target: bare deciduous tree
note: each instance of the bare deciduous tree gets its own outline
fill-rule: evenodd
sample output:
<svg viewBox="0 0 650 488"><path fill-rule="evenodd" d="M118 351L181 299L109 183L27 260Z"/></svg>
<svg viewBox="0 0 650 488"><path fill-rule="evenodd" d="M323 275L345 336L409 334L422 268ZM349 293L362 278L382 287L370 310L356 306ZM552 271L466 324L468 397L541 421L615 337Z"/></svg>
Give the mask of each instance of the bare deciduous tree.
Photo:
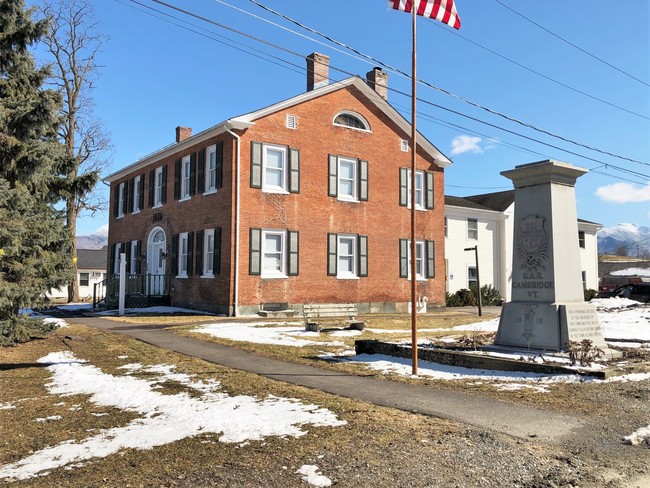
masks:
<svg viewBox="0 0 650 488"><path fill-rule="evenodd" d="M68 301L79 301L79 291L77 278L76 241L77 218L83 212L93 213L104 210L107 200L94 190L100 174L107 168L111 150L109 135L101 123L94 115L92 93L98 73L97 56L107 37L99 33L91 4L85 0L60 0L56 2L44 2L39 11L49 20L49 30L44 41L53 58L51 83L61 92L64 102L62 114L64 119L59 136L64 144L67 158L65 166L62 170L61 189L65 196L66 224L69 238L70 254L73 258L74 277L68 285Z"/></svg>

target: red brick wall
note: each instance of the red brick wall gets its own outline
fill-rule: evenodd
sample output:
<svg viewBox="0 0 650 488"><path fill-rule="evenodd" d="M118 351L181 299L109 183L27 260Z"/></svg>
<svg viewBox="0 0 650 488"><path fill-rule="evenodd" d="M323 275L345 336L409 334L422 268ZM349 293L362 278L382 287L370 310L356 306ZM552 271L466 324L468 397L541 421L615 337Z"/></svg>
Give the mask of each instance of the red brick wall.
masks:
<svg viewBox="0 0 650 488"><path fill-rule="evenodd" d="M287 302L294 305L308 302L403 303L410 301L410 281L399 277L399 238L410 238L410 209L399 206L399 167L410 167L410 152L400 151L400 139L410 138L352 86L289 108L258 120L252 128L242 132L241 163L241 230L239 306L253 308L267 302ZM177 153L111 184L111 200L115 185L138 174L145 174L145 208L137 215L128 214L115 220L112 202L108 245L140 238L144 249L151 229L159 225L167 234L167 270L171 271L171 239L173 234L222 226L221 274L213 279L201 278L196 272L186 279L172 278L173 303L224 312L233 303L235 172L235 145L233 137L226 133ZM287 229L300 231L300 275L281 279L264 279L249 275L249 227L272 229ZM287 145L300 150L300 194L270 194L250 187L250 141ZM444 304L445 281L444 262L444 173L424 152L418 151L417 168L434 172L435 209L417 212L417 238L435 241L436 278L417 283L418 292L429 299L430 304ZM224 140L223 188L213 195L196 194L189 201L179 202L173 198L175 160L216 142ZM342 280L327 275L327 232L368 235L368 276L354 280ZM357 203L342 202L327 195L329 153L367 160L369 173L369 200ZM148 206L149 170L167 164L167 203L157 210ZM352 111L364 116L373 131L365 132L332 125L333 117L342 110ZM298 130L284 127L287 113L298 116ZM154 223L154 213L163 218Z"/></svg>

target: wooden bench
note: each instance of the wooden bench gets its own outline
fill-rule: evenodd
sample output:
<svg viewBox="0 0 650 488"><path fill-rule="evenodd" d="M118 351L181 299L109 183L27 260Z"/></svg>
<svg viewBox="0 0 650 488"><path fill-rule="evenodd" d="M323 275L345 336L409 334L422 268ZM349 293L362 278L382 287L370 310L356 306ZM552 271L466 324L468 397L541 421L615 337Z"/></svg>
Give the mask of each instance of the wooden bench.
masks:
<svg viewBox="0 0 650 488"><path fill-rule="evenodd" d="M362 330L365 326L365 322L357 319L358 312L356 304L349 303L333 304L317 304L312 303L303 305L303 313L305 324L305 329L309 331L319 332L321 329L321 323L326 322L344 324L351 329Z"/></svg>

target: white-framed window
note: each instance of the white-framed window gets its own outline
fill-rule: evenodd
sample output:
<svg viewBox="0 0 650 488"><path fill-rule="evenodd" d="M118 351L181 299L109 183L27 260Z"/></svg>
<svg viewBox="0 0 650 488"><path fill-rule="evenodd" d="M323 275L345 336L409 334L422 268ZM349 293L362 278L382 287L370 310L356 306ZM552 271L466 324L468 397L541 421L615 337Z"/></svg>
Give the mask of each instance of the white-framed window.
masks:
<svg viewBox="0 0 650 488"><path fill-rule="evenodd" d="M424 199L424 171L416 170L416 175L415 184L416 188L415 193L415 206L416 210L425 210ZM407 172L407 207L411 209L411 192L412 186L411 177L412 173L410 169Z"/></svg>
<svg viewBox="0 0 650 488"><path fill-rule="evenodd" d="M435 278L435 242L431 240L418 240L416 243L416 255L415 259L416 275L416 280L426 280L431 278ZM400 270L400 277L403 278L411 279L411 268L412 264L411 257L411 241L408 239L399 239Z"/></svg>
<svg viewBox="0 0 650 488"><path fill-rule="evenodd" d="M155 171L154 200L154 207L159 207L163 205L163 197L164 183L163 178L164 176L163 171L163 167L158 167Z"/></svg>
<svg viewBox="0 0 650 488"><path fill-rule="evenodd" d="M261 274L262 278L283 278L287 277L286 268L286 231L276 230L262 230L262 265Z"/></svg>
<svg viewBox="0 0 650 488"><path fill-rule="evenodd" d="M368 123L364 117L357 113L348 111L344 111L339 113L335 116L333 121L333 125L343 127L364 131L368 132L370 131L370 127Z"/></svg>
<svg viewBox="0 0 650 488"><path fill-rule="evenodd" d="M188 277L188 234L189 233L185 232L179 234L178 255L178 277Z"/></svg>
<svg viewBox="0 0 650 488"><path fill-rule="evenodd" d="M359 186L358 181L358 161L354 159L342 157L338 157L338 200L358 201L358 190Z"/></svg>
<svg viewBox="0 0 650 488"><path fill-rule="evenodd" d="M130 260L129 267L130 273L134 274L137 270L138 248L138 240L133 240L130 244Z"/></svg>
<svg viewBox="0 0 650 488"><path fill-rule="evenodd" d="M468 218L467 221L467 238L471 240L478 240L478 220L473 218Z"/></svg>
<svg viewBox="0 0 650 488"><path fill-rule="evenodd" d="M357 264L358 260L357 251L358 253L357 236L355 235L347 235L341 234L337 236L337 278L342 279L351 279L358 278Z"/></svg>
<svg viewBox="0 0 650 488"><path fill-rule="evenodd" d="M117 218L122 218L124 215L125 200L126 196L125 191L125 183L121 183L118 188L118 201L117 214Z"/></svg>
<svg viewBox="0 0 650 488"><path fill-rule="evenodd" d="M206 172L205 189L205 193L212 193L216 192L217 174L217 161L216 144L211 146L206 149Z"/></svg>
<svg viewBox="0 0 650 488"><path fill-rule="evenodd" d="M79 286L89 286L90 278L90 274L86 272L82 272L84 273L79 273Z"/></svg>
<svg viewBox="0 0 650 488"><path fill-rule="evenodd" d="M141 185L142 176L139 175L134 178L133 189L133 213L137 213L141 210L140 206L141 198L142 198L141 193L142 190Z"/></svg>
<svg viewBox="0 0 650 488"><path fill-rule="evenodd" d="M191 198L190 192L191 176L191 160L190 155L183 157L181 165L181 193L180 200L187 200Z"/></svg>
<svg viewBox="0 0 650 488"><path fill-rule="evenodd" d="M585 249L586 245L585 236L585 231L578 231L578 235L579 247L583 249Z"/></svg>
<svg viewBox="0 0 650 488"><path fill-rule="evenodd" d="M114 258L113 268L113 272L115 275L119 275L120 269L120 259L121 247L122 247L121 243L116 243L115 245Z"/></svg>
<svg viewBox="0 0 650 488"><path fill-rule="evenodd" d="M204 234L203 253L203 276L210 277L214 276L214 261L215 239L215 233L214 229L207 229Z"/></svg>
<svg viewBox="0 0 650 488"><path fill-rule="evenodd" d="M263 166L262 177L262 187L263 191L271 192L284 193L288 191L287 187L288 153L287 147L263 144L262 162Z"/></svg>
<svg viewBox="0 0 650 488"><path fill-rule="evenodd" d="M474 266L469 266L468 269L468 289L475 291L478 283L477 270L478 269Z"/></svg>
<svg viewBox="0 0 650 488"><path fill-rule="evenodd" d="M586 271L581 271L581 275L582 281L583 291L587 289L587 275Z"/></svg>
<svg viewBox="0 0 650 488"><path fill-rule="evenodd" d="M448 219L446 215L444 218L444 235L446 239L448 236Z"/></svg>
<svg viewBox="0 0 650 488"><path fill-rule="evenodd" d="M409 141L405 139L400 139L400 150L403 152L408 152L409 150Z"/></svg>

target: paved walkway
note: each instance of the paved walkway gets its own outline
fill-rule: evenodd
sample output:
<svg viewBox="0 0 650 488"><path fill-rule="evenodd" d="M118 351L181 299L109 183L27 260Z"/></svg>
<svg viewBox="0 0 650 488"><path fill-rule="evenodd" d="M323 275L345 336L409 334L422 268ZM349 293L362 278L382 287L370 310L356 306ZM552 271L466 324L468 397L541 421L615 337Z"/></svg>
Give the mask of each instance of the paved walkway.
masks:
<svg viewBox="0 0 650 488"><path fill-rule="evenodd" d="M456 421L495 431L524 439L537 438L554 441L570 434L580 427L581 421L577 418L545 411L528 406L509 403L470 393L436 389L435 387L414 385L354 375L261 357L233 348L178 335L163 329L168 326L126 324L96 317L66 318L69 323L78 323L129 336L155 346L164 348L220 365L261 375L273 379L379 405Z"/></svg>

